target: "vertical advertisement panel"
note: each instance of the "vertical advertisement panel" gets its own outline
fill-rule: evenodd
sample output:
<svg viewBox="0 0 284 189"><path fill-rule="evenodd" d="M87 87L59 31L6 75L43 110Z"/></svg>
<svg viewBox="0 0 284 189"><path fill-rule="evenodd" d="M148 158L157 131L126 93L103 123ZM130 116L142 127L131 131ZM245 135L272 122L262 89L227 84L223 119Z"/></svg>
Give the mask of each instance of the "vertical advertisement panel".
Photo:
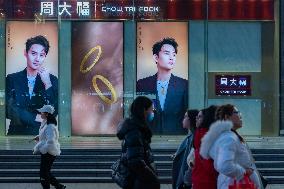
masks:
<svg viewBox="0 0 284 189"><path fill-rule="evenodd" d="M284 4L283 0L280 4L280 40L280 67L281 71L280 76L280 81L283 81L284 79L284 66L281 65L284 65L284 29ZM282 137L284 134L284 96L282 95L280 95L280 117L281 115L280 122L280 133ZM280 85L280 93L283 93L284 89L284 82L281 82Z"/></svg>
<svg viewBox="0 0 284 189"><path fill-rule="evenodd" d="M137 22L137 76L136 91L137 95L145 95L152 99L153 99L156 111L154 120L150 126L155 134L182 134L187 131L182 127L182 121L188 105L188 22Z"/></svg>
<svg viewBox="0 0 284 189"><path fill-rule="evenodd" d="M6 98L6 131L7 135L38 135L41 119L40 113L36 110L47 104L54 106L55 110L54 114L57 115L58 101L58 43L57 22L48 22L40 24L30 22L8 21L6 25Z"/></svg>
<svg viewBox="0 0 284 189"><path fill-rule="evenodd" d="M72 25L72 135L95 135L114 134L118 123L123 117L123 22L73 22Z"/></svg>

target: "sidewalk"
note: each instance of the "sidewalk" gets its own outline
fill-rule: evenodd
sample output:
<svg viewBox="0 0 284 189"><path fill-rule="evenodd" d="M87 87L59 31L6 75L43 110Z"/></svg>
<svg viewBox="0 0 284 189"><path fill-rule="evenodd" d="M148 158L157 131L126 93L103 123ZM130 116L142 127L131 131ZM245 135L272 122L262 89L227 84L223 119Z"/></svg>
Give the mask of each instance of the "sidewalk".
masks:
<svg viewBox="0 0 284 189"><path fill-rule="evenodd" d="M65 189L120 189L119 187L114 184L110 184L92 183L91 184L87 183L75 183L77 184L70 183L66 183L68 184L64 184L68 187ZM39 183L0 183L0 188L3 189L41 189L41 187ZM265 188L268 189L282 189L284 188L284 184L280 184L282 185L269 185ZM171 185L167 184L163 184L162 186L161 184L161 189L171 189Z"/></svg>
<svg viewBox="0 0 284 189"><path fill-rule="evenodd" d="M65 189L120 189L117 185L108 183L104 184L100 183L75 183L77 184L71 183L66 183L68 184L64 184L68 187ZM0 183L0 188L3 189L41 189L41 185L38 183ZM171 189L171 185L164 185L166 184L162 185L161 189ZM51 189L53 189L52 186Z"/></svg>
<svg viewBox="0 0 284 189"><path fill-rule="evenodd" d="M64 149L121 149L121 142L115 137L82 137L75 136L71 137L60 137L61 148ZM0 150L22 150L26 149L30 150L34 147L34 142L30 142L32 136L5 136L0 138ZM284 146L284 137L262 137L244 136L250 148L259 149L282 149ZM181 141L183 140L185 136L180 135L178 136L153 136L151 146L154 149L175 149L179 146Z"/></svg>
<svg viewBox="0 0 284 189"><path fill-rule="evenodd" d="M120 143L116 137L65 137L67 138L62 137L61 140L62 149L117 149L121 148ZM283 149L284 145L284 137L245 137L250 147L256 149ZM0 137L0 150L14 150L18 149L21 150L25 149L31 150L34 144L29 142L30 137L26 136L16 137ZM156 149L176 149L180 143L184 136L153 136L152 147ZM119 189L118 186L112 183L66 183L67 189ZM40 183L0 183L0 189L41 189ZM284 189L284 184L275 184L273 185L268 185L265 189ZM171 185L167 184L161 185L161 189L171 189Z"/></svg>

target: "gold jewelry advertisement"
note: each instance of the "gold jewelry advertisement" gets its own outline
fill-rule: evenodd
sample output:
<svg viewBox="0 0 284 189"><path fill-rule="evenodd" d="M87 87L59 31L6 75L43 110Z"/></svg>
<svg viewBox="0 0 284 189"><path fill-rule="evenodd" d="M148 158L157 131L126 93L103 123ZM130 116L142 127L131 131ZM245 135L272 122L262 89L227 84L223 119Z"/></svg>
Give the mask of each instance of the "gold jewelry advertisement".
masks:
<svg viewBox="0 0 284 189"><path fill-rule="evenodd" d="M115 134L116 130L117 124L123 117L123 39L123 22L73 22L72 25L72 109L72 135L104 135Z"/></svg>

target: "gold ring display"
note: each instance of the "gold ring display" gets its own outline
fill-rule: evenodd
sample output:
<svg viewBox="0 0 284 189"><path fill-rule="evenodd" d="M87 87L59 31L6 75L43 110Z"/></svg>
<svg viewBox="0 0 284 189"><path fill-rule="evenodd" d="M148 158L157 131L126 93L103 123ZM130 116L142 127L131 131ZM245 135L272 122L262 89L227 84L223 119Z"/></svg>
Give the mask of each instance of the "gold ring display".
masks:
<svg viewBox="0 0 284 189"><path fill-rule="evenodd" d="M117 100L117 95L115 90L111 83L106 78L101 75L95 75L92 80L93 86L95 90L101 99L105 102L110 105L111 104L116 102ZM111 99L108 98L104 96L104 95L98 87L96 79L99 79L107 86L111 93Z"/></svg>
<svg viewBox="0 0 284 189"><path fill-rule="evenodd" d="M95 65L98 61L102 53L102 49L100 45L98 45L93 48L86 54L81 62L80 66L80 70L82 73L86 73L90 71ZM84 69L83 66L86 64L87 60L92 53L96 51L97 50L98 50L98 54L94 61L93 62L90 66Z"/></svg>

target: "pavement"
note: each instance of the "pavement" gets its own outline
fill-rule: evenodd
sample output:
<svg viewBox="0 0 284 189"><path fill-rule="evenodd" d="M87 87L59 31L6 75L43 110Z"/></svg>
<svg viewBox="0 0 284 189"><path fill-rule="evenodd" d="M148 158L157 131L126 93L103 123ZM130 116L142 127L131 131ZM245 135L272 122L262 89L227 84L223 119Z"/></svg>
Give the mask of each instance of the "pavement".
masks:
<svg viewBox="0 0 284 189"><path fill-rule="evenodd" d="M77 184L72 183L71 183L64 184L67 186L66 189L120 189L117 185L113 184L108 184L110 183L105 184L97 183L75 183ZM0 188L3 189L41 189L41 185L38 183L0 183ZM161 189L171 189L171 185L167 185L165 184L161 186ZM52 187L50 188L52 189Z"/></svg>
<svg viewBox="0 0 284 189"><path fill-rule="evenodd" d="M117 149L121 148L121 142L117 138L112 136L108 137L81 137L74 136L70 137L60 137L61 149ZM271 137L249 136L244 136L244 137L250 148L257 149L279 149L284 148L284 137ZM35 144L31 142L32 136L0 136L0 150L15 150L32 149ZM155 135L152 139L151 147L154 149L177 149L180 143L184 138L185 136L181 135L159 136Z"/></svg>
<svg viewBox="0 0 284 189"><path fill-rule="evenodd" d="M116 137L61 137L60 141L62 149L76 149L80 148L91 149L98 148L96 149L120 148L120 141L118 141ZM259 149L279 149L284 147L284 137L250 137L245 137L245 138L250 148ZM32 137L24 136L19 136L15 137L0 137L0 150L32 149L35 143L29 142ZM184 137L185 136L154 136L152 142L152 148L169 149L176 149ZM66 183L67 189L119 189L118 185L111 183ZM0 183L0 189L41 189L41 185L38 183ZM284 184L274 184L272 185L268 185L265 189L284 189ZM163 184L160 189L171 189L171 184Z"/></svg>
<svg viewBox="0 0 284 189"><path fill-rule="evenodd" d="M68 186L65 188L68 189L120 189L117 185L113 184L89 183L78 183L74 184L72 183L68 183L64 185ZM0 188L3 189L41 189L41 185L38 183L0 183ZM281 185L269 185L265 188L268 189L284 189L284 185L283 184ZM162 186L161 184L161 189L171 189L171 185L167 184L163 184ZM50 188L52 189L52 187Z"/></svg>

